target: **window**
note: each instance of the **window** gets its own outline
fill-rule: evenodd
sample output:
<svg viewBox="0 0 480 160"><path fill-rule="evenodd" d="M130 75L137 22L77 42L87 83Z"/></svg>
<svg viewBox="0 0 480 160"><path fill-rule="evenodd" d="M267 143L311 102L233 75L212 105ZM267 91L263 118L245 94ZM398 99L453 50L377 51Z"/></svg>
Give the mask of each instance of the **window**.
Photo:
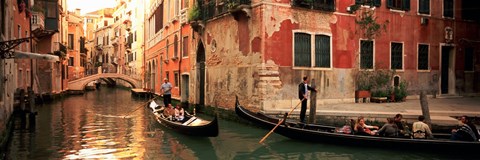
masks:
<svg viewBox="0 0 480 160"><path fill-rule="evenodd" d="M137 40L137 31L135 31L134 34L134 42L138 41Z"/></svg>
<svg viewBox="0 0 480 160"><path fill-rule="evenodd" d="M183 37L183 44L182 42L183 46L183 57L188 57L188 37Z"/></svg>
<svg viewBox="0 0 480 160"><path fill-rule="evenodd" d="M184 3L183 4L182 10L184 8L188 8L189 6L189 0L183 0Z"/></svg>
<svg viewBox="0 0 480 160"><path fill-rule="evenodd" d="M317 0L313 1L299 0L291 0L293 1L292 5L296 7L298 7L310 9L327 11L334 12L335 10L335 0Z"/></svg>
<svg viewBox="0 0 480 160"><path fill-rule="evenodd" d="M168 51L169 47L169 42L167 38L166 43L166 49L165 56L167 61L168 59L168 53L169 55Z"/></svg>
<svg viewBox="0 0 480 160"><path fill-rule="evenodd" d="M174 84L177 88L179 85L178 86L179 82L179 73L180 72L176 71L174 73L174 80L175 84Z"/></svg>
<svg viewBox="0 0 480 160"><path fill-rule="evenodd" d="M462 19L469 20L473 20L480 21L480 16L476 16L479 15L480 15L480 10L478 9L479 3L478 5L478 1L466 0L462 0L461 9Z"/></svg>
<svg viewBox="0 0 480 160"><path fill-rule="evenodd" d="M473 50L474 52L473 48L465 48L465 69L463 70L468 71L474 71L474 57Z"/></svg>
<svg viewBox="0 0 480 160"><path fill-rule="evenodd" d="M74 58L73 57L69 57L68 65L71 66L75 65L74 64Z"/></svg>
<svg viewBox="0 0 480 160"><path fill-rule="evenodd" d="M72 34L68 34L68 48L72 50L74 49L74 35Z"/></svg>
<svg viewBox="0 0 480 160"><path fill-rule="evenodd" d="M169 76L169 72L167 71L164 73L166 74L166 78L170 80Z"/></svg>
<svg viewBox="0 0 480 160"><path fill-rule="evenodd" d="M106 20L104 20L104 26L108 26L108 21Z"/></svg>
<svg viewBox="0 0 480 160"><path fill-rule="evenodd" d="M454 14L453 12L454 4L453 0L444 0L443 7L443 15L444 17L453 18L453 14Z"/></svg>
<svg viewBox="0 0 480 160"><path fill-rule="evenodd" d="M57 13L57 2L46 2L47 4L47 8L46 12L47 10L46 17L49 18L56 18L57 16L56 17Z"/></svg>
<svg viewBox="0 0 480 160"><path fill-rule="evenodd" d="M174 56L172 57L178 57L178 38L176 34L174 37L174 47L173 45L174 49Z"/></svg>
<svg viewBox="0 0 480 160"><path fill-rule="evenodd" d="M330 36L324 35L312 35L305 33L294 33L294 67L310 67L331 68L331 40ZM313 47L312 44L312 39L314 40ZM314 59L313 64L312 63L312 59ZM312 53L312 48L314 50Z"/></svg>
<svg viewBox="0 0 480 160"><path fill-rule="evenodd" d="M418 7L419 5L418 9L418 13L423 14L430 14L430 0L418 0L418 4L419 2Z"/></svg>
<svg viewBox="0 0 480 160"><path fill-rule="evenodd" d="M155 15L154 14L155 20L155 33L159 32L163 27L163 3L161 3L157 8L154 13Z"/></svg>
<svg viewBox="0 0 480 160"><path fill-rule="evenodd" d="M399 69L399 70L403 69L403 44L401 43L396 43L392 42L391 45L391 69Z"/></svg>
<svg viewBox="0 0 480 160"><path fill-rule="evenodd" d="M355 0L355 4L360 5L376 6L377 7L381 6L381 0Z"/></svg>
<svg viewBox="0 0 480 160"><path fill-rule="evenodd" d="M400 10L409 11L410 9L410 0L387 0L387 8L398 10Z"/></svg>
<svg viewBox="0 0 480 160"><path fill-rule="evenodd" d="M360 43L360 68L363 69L373 69L373 41L367 40L361 40Z"/></svg>
<svg viewBox="0 0 480 160"><path fill-rule="evenodd" d="M93 19L88 18L86 21L88 22L86 23L93 23Z"/></svg>
<svg viewBox="0 0 480 160"><path fill-rule="evenodd" d="M428 70L429 68L429 45L423 44L419 44L418 49L418 70Z"/></svg>

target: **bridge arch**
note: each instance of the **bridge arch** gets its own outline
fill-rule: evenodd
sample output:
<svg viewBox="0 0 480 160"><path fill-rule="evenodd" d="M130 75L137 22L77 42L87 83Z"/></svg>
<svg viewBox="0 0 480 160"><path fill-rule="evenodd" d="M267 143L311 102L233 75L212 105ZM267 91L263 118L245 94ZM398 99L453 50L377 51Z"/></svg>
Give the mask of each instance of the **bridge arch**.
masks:
<svg viewBox="0 0 480 160"><path fill-rule="evenodd" d="M141 81L133 78L129 76L123 74L111 73L103 73L99 74L93 75L79 79L74 80L69 82L68 83L69 90L84 90L85 86L92 81L104 78L116 78L124 80L132 86L132 88L137 88L141 87Z"/></svg>

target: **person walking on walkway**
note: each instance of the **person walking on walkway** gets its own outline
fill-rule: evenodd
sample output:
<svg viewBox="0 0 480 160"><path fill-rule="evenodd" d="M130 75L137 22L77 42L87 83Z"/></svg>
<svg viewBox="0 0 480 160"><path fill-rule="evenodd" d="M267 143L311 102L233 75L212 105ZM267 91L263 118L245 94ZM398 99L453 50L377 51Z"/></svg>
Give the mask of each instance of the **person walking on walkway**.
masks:
<svg viewBox="0 0 480 160"><path fill-rule="evenodd" d="M312 90L316 92L317 90L314 88L308 85L308 77L306 76L303 77L303 82L299 84L298 89L298 93L300 101L301 99L302 106L301 104L300 118L300 122L305 123L305 115L307 107L308 91L308 90Z"/></svg>
<svg viewBox="0 0 480 160"><path fill-rule="evenodd" d="M164 103L165 106L168 106L168 104L171 104L171 91L172 87L171 83L169 83L167 78L164 79L164 85L163 83L161 87Z"/></svg>

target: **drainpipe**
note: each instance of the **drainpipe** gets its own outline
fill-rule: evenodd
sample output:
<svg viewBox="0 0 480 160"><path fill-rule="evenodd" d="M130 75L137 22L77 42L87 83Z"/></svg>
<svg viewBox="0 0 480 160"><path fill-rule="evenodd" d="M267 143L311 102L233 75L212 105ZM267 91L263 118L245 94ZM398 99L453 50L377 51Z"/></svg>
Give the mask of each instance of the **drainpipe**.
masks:
<svg viewBox="0 0 480 160"><path fill-rule="evenodd" d="M179 89L180 102L182 102L182 97L181 92L182 94L181 89L182 91L181 84L181 66L183 49L182 40L183 39L182 36L182 26L184 25L180 24L180 34L179 38L180 44L179 42L180 49L179 58L178 56L179 60L179 69L178 67L179 71L178 75L179 77L179 83L177 84Z"/></svg>

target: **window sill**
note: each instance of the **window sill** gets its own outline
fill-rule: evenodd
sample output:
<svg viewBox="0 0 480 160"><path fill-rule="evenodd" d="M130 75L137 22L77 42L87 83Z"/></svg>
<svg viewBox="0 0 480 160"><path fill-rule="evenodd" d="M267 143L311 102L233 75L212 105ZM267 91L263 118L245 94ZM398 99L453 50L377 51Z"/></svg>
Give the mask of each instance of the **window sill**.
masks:
<svg viewBox="0 0 480 160"><path fill-rule="evenodd" d="M292 69L297 70L333 70L333 68L325 68L311 67L297 67L293 66Z"/></svg>
<svg viewBox="0 0 480 160"><path fill-rule="evenodd" d="M455 18L453 17L446 17L442 15L443 20L444 19L451 20L455 20Z"/></svg>
<svg viewBox="0 0 480 160"><path fill-rule="evenodd" d="M430 69L426 70L421 70L417 69L417 72L422 73L427 73L432 71Z"/></svg>
<svg viewBox="0 0 480 160"><path fill-rule="evenodd" d="M417 15L427 17L431 17L431 14L426 14L417 12Z"/></svg>
<svg viewBox="0 0 480 160"><path fill-rule="evenodd" d="M388 9L392 12L401 13L405 13L405 10L397 9Z"/></svg>

